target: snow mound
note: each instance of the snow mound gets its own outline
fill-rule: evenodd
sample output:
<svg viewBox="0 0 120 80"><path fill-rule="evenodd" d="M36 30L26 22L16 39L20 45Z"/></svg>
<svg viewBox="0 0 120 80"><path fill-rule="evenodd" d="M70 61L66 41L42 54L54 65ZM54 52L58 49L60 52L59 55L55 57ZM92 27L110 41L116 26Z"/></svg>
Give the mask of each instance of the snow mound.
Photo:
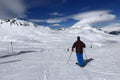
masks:
<svg viewBox="0 0 120 80"><path fill-rule="evenodd" d="M113 24L106 26L100 29L103 31L107 32L108 33L114 31L120 31L120 23L117 23Z"/></svg>

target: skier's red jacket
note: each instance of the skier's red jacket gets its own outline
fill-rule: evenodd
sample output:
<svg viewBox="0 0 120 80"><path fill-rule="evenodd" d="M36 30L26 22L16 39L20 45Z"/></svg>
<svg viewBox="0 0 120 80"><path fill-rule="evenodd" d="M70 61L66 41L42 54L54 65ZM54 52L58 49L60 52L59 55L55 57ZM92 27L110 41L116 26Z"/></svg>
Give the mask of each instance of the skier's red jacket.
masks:
<svg viewBox="0 0 120 80"><path fill-rule="evenodd" d="M82 41L78 40L75 42L74 43L72 47L72 52L74 49L75 47L76 49L76 53L83 53L83 48L87 47L86 46Z"/></svg>

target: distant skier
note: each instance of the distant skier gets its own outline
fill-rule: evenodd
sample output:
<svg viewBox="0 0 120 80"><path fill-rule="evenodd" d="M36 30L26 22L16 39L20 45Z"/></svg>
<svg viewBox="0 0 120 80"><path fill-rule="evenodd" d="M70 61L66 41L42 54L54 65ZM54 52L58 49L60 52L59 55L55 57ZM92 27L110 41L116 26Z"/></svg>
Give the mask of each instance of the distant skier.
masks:
<svg viewBox="0 0 120 80"><path fill-rule="evenodd" d="M72 52L74 52L74 48L76 48L76 55L78 63L75 63L81 66L82 67L84 67L86 64L83 58L83 48L87 47L86 46L85 43L84 43L81 41L79 36L78 35L77 39L76 43L75 41L72 47Z"/></svg>

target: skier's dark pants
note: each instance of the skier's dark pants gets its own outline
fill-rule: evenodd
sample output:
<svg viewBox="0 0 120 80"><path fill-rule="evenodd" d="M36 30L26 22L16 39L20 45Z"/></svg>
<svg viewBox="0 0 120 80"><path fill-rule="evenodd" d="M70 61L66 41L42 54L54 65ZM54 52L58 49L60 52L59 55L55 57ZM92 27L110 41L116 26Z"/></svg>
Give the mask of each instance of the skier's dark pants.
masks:
<svg viewBox="0 0 120 80"><path fill-rule="evenodd" d="M85 62L83 58L83 53L76 53L78 64L81 66L85 66Z"/></svg>

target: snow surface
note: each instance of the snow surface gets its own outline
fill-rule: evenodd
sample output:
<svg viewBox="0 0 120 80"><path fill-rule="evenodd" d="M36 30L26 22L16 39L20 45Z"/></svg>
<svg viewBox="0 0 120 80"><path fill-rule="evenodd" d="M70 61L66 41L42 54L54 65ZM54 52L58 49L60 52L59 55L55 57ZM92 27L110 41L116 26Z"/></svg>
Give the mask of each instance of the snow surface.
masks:
<svg viewBox="0 0 120 80"><path fill-rule="evenodd" d="M116 31L120 31L120 23L116 23L109 25L102 28L101 29L101 30L109 33L109 32Z"/></svg>
<svg viewBox="0 0 120 80"><path fill-rule="evenodd" d="M13 24L11 25L10 26L9 22L2 21L2 24L0 24L0 80L120 80L120 50L120 35L115 36L104 33L91 27L91 28L84 29L79 29L79 27L73 29L73 28L68 29L64 31L51 30L48 28L43 27L39 26L34 26L34 24L26 22L26 23L30 25L26 26ZM85 42L87 46L84 50L87 55L88 58L92 58L95 59L84 68L81 68L75 65L76 59L75 53L73 52L70 60L68 64L67 62L71 51L67 51L68 48L70 50L72 45L76 39L77 35L81 36L81 40ZM23 22L25 21L21 21L17 20L15 22ZM91 44L93 48L90 48ZM13 49L12 51L12 47L13 45Z"/></svg>

